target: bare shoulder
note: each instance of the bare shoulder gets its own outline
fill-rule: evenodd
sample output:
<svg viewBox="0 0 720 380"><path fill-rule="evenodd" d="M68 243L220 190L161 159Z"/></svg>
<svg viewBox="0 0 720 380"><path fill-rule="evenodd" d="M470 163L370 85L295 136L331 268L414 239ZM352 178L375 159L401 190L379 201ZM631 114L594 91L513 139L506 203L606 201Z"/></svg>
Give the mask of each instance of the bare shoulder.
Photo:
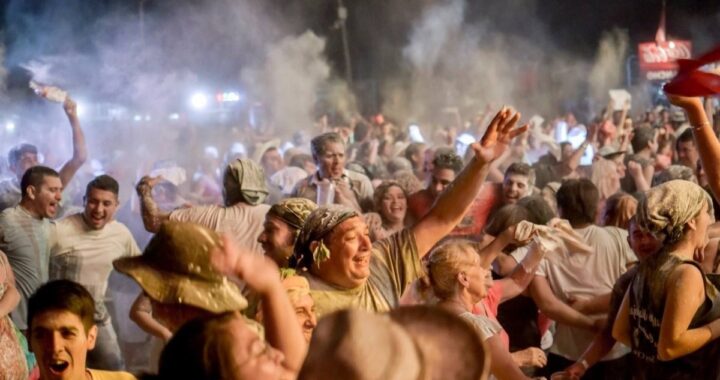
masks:
<svg viewBox="0 0 720 380"><path fill-rule="evenodd" d="M675 268L669 275L666 287L669 291L675 289L676 292L688 293L694 290L700 290L704 288L704 275L698 267L689 263L682 263Z"/></svg>

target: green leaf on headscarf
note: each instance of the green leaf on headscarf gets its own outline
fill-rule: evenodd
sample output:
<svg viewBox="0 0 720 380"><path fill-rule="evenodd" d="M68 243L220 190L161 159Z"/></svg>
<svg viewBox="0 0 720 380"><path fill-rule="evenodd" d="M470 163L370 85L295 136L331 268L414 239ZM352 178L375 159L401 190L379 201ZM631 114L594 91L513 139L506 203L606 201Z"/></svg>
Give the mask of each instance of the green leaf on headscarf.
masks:
<svg viewBox="0 0 720 380"><path fill-rule="evenodd" d="M329 259L330 257L330 251L326 246L322 240L320 240L319 243L313 251L313 259L315 264L318 264Z"/></svg>

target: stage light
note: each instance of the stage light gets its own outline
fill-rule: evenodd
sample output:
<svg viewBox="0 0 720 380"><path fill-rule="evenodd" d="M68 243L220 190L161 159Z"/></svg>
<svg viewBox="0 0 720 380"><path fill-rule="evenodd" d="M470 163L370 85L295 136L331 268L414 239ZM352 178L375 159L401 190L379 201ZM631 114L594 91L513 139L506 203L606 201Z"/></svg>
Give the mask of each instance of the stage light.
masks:
<svg viewBox="0 0 720 380"><path fill-rule="evenodd" d="M208 104L208 98L206 94L199 92L194 94L193 94L190 100L190 103L193 109L198 110L202 110L206 108Z"/></svg>

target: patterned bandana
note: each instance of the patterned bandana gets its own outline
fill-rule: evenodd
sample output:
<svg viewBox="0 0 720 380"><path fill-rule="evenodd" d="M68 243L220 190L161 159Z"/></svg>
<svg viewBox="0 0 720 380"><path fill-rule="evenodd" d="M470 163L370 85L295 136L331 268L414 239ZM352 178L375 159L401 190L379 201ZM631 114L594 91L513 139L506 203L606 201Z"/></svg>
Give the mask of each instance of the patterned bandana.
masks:
<svg viewBox="0 0 720 380"><path fill-rule="evenodd" d="M264 171L258 164L251 160L247 159L238 159L228 164L223 177L223 186L225 202L225 206L231 206L242 201L251 205L257 205L263 202L269 193L266 185Z"/></svg>
<svg viewBox="0 0 720 380"><path fill-rule="evenodd" d="M317 208L317 206L313 201L303 198L287 198L273 205L268 212L268 214L277 217L282 220L294 229L298 230L301 229L309 214Z"/></svg>
<svg viewBox="0 0 720 380"><path fill-rule="evenodd" d="M638 206L637 219L638 225L655 234L662 233L666 235L665 243L674 244L682 238L685 226L688 222L697 216L706 203L709 207L708 212L713 215L712 202L707 192L697 185L691 182L683 180L672 180L649 190Z"/></svg>
<svg viewBox="0 0 720 380"><path fill-rule="evenodd" d="M304 268L309 269L313 263L319 263L326 260L330 257L330 251L324 243L323 238L327 235L337 226L343 222L353 217L359 217L359 214L354 210L345 206L333 204L331 205L321 206L309 214L301 230L294 248L294 255L298 268ZM318 242L315 249L311 251L310 246L313 241Z"/></svg>

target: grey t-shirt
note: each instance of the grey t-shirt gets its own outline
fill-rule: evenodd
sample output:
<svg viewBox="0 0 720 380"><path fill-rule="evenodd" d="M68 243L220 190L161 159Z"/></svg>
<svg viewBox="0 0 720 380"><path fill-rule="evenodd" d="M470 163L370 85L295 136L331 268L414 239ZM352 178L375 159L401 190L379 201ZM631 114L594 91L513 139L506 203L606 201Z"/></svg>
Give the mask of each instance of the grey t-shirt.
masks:
<svg viewBox="0 0 720 380"><path fill-rule="evenodd" d="M21 192L20 187L16 178L8 178L0 181L0 212L6 209L11 208L16 206L20 203L21 197Z"/></svg>
<svg viewBox="0 0 720 380"><path fill-rule="evenodd" d="M20 205L7 209L0 213L0 248L6 255L15 275L16 286L20 293L21 297L19 305L11 314L12 319L19 329L23 330L27 328L26 324L27 314L27 300L36 290L39 286L48 281L49 263L49 233L50 223L48 219L36 219Z"/></svg>

